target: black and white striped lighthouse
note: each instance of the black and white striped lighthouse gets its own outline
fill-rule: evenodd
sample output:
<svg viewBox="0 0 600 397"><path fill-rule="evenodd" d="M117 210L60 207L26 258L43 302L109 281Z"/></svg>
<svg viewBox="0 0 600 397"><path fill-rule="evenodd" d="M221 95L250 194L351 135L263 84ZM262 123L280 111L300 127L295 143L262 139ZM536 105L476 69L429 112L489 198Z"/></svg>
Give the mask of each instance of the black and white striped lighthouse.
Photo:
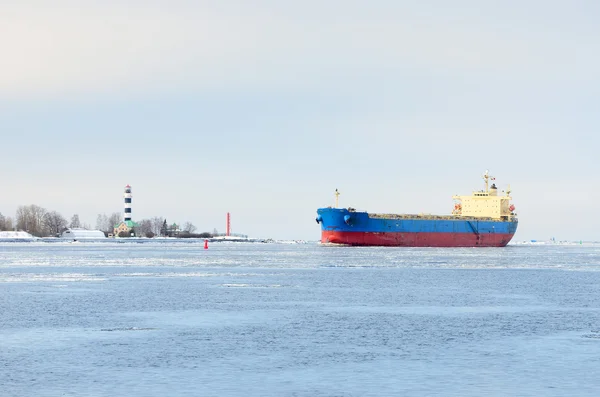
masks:
<svg viewBox="0 0 600 397"><path fill-rule="evenodd" d="M133 220L131 219L131 215L132 209L131 210L132 197L132 190L130 185L126 185L124 191L124 220L125 222Z"/></svg>

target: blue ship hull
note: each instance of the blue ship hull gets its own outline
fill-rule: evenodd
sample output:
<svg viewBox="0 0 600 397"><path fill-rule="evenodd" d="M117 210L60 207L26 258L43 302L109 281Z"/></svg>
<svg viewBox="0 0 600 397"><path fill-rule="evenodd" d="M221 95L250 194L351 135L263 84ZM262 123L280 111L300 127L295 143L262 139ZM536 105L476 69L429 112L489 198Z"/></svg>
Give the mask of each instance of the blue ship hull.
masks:
<svg viewBox="0 0 600 397"><path fill-rule="evenodd" d="M516 232L518 221L498 220L487 218L444 216L404 215L380 215L335 208L319 208L316 220L321 226L321 242L338 244L372 246L450 247L501 247L506 246Z"/></svg>

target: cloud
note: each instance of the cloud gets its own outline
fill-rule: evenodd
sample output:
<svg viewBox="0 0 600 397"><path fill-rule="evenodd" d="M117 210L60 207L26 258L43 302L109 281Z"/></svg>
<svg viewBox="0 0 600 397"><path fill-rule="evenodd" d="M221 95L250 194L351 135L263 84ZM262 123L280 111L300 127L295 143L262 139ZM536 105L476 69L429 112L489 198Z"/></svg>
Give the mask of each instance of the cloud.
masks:
<svg viewBox="0 0 600 397"><path fill-rule="evenodd" d="M450 75L507 73L537 78L544 76L555 78L572 70L579 72L577 78L586 78L597 69L599 63L590 37L578 36L576 32L529 31L522 23L510 27L489 23L489 17L472 16L461 19L446 16L444 9L398 6L383 1L366 7L355 2L306 2L302 8L264 1L254 4L232 1L211 4L207 2L142 3L138 2L89 2L85 4L64 1L51 5L29 1L3 8L0 18L0 44L3 59L0 76L0 97L54 96L68 94L136 93L206 89L224 90L248 87L253 88L300 89L305 85L346 84L354 78L383 75L394 76L407 70Z"/></svg>

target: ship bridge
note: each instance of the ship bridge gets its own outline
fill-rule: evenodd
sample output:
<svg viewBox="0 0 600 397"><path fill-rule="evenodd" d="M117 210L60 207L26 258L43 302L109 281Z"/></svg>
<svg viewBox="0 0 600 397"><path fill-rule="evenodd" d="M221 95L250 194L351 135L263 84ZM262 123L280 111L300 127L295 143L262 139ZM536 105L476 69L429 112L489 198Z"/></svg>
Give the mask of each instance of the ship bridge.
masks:
<svg viewBox="0 0 600 397"><path fill-rule="evenodd" d="M483 177L485 184L485 190L475 191L469 196L452 196L456 201L452 215L459 217L482 217L503 220L512 220L516 219L515 207L510 202L510 185L506 190L505 195L498 195L498 190L494 182L495 178L489 175L487 169ZM490 181L492 181L492 185L489 186Z"/></svg>

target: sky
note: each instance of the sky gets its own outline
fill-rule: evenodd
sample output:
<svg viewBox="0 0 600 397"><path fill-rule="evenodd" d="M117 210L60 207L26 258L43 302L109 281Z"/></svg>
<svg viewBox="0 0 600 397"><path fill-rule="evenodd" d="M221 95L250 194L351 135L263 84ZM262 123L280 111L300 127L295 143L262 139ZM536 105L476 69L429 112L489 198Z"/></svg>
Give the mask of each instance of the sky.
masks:
<svg viewBox="0 0 600 397"><path fill-rule="evenodd" d="M599 196L600 58L600 3L593 1L493 1L305 0L301 2L218 0L128 0L78 1L0 0L0 142L1 214L13 216L20 205L35 204L95 226L97 214L123 211L123 186L133 186L133 220L159 216L176 223L192 222L199 231L225 230L226 212L232 213L232 232L265 238L318 240L321 230L314 220L317 208L334 204L334 189L340 189L340 206L376 212L449 214L453 207L452 195L483 189L482 173L488 169L502 190L509 184L520 223L514 239L600 240L598 222Z"/></svg>

